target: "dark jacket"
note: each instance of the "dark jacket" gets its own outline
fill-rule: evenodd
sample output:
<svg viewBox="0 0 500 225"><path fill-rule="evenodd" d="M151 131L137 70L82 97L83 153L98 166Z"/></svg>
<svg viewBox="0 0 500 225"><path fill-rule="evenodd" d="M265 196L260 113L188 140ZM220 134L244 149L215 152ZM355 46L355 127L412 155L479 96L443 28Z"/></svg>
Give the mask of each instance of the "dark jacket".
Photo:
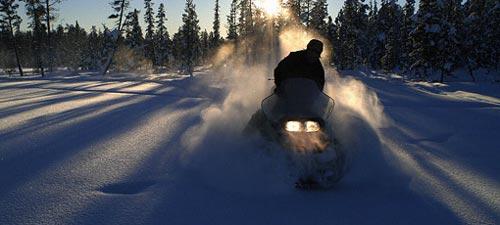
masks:
<svg viewBox="0 0 500 225"><path fill-rule="evenodd" d="M320 89L323 90L325 79L324 70L322 65L319 59L310 64L306 57L306 50L301 50L303 51L292 52L280 62L274 71L275 84L278 89L280 85L285 79L292 78L305 78L310 79L315 81Z"/></svg>

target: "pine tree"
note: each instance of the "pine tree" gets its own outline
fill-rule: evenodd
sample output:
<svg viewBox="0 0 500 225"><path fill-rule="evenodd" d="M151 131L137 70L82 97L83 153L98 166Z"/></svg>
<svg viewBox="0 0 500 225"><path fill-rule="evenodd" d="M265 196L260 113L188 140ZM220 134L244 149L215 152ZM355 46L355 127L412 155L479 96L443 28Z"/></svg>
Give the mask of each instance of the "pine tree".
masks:
<svg viewBox="0 0 500 225"><path fill-rule="evenodd" d="M212 43L210 42L214 39L211 38L214 38L214 34L212 33L209 35L206 29L200 33L200 44L201 60L203 64L208 58L209 53L211 46Z"/></svg>
<svg viewBox="0 0 500 225"><path fill-rule="evenodd" d="M84 48L85 46L86 34L85 30L80 27L78 21L73 25L66 25L66 34L63 42L64 46L64 55L66 63L66 66L76 71L83 65Z"/></svg>
<svg viewBox="0 0 500 225"><path fill-rule="evenodd" d="M227 39L229 40L233 40L233 41L237 39L238 35L237 31L238 27L237 22L237 10L238 4L237 0L232 0L230 11L229 15L227 16L228 30Z"/></svg>
<svg viewBox="0 0 500 225"><path fill-rule="evenodd" d="M337 27L335 25L331 16L328 17L327 28L327 37L329 41L332 45L332 49L330 57L331 62L329 63L335 62L335 58L336 52L335 52L338 47L338 46Z"/></svg>
<svg viewBox="0 0 500 225"><path fill-rule="evenodd" d="M396 4L395 0L391 0L383 6L386 12L386 29L384 32L386 35L384 47L385 51L384 55L381 60L384 69L388 71L393 70L396 66L400 65L401 51L401 42L400 33L401 27L400 20L402 13L400 7Z"/></svg>
<svg viewBox="0 0 500 225"><path fill-rule="evenodd" d="M328 16L328 11L327 7L328 5L326 0L318 0L313 3L313 5L311 10L310 23L310 27L318 31L320 34L325 35L329 32L328 31L326 20Z"/></svg>
<svg viewBox="0 0 500 225"><path fill-rule="evenodd" d="M384 20L380 18L384 16L380 14L378 8L377 1L373 1L370 5L368 16L368 20L367 39L369 44L368 48L367 63L371 68L375 69L379 69L381 66L381 59L385 53L385 35L383 27L383 22ZM384 0L383 4L387 3Z"/></svg>
<svg viewBox="0 0 500 225"><path fill-rule="evenodd" d="M239 36L244 38L249 36L253 33L254 29L253 12L253 5L252 0L240 0L239 5L239 13L240 11L238 28L239 32Z"/></svg>
<svg viewBox="0 0 500 225"><path fill-rule="evenodd" d="M43 25L43 20L45 13L45 9L43 4L38 0L25 0L26 4L26 11L27 15L31 20L29 27L33 29L32 45L32 49L34 56L35 60L35 64L41 74L42 77L45 76L44 63L43 59L44 49L43 41L46 35L46 28L44 23Z"/></svg>
<svg viewBox="0 0 500 225"><path fill-rule="evenodd" d="M28 30L24 32L20 31L17 31L15 35L18 41L18 46L20 59L22 59L23 65L23 67L27 67L36 68L36 66L34 58L35 54L33 52L32 42L33 38L33 33L29 30ZM9 42L5 41L5 45ZM26 74L25 70L23 73ZM8 38L8 35L5 37Z"/></svg>
<svg viewBox="0 0 500 225"><path fill-rule="evenodd" d="M369 54L369 47L367 34L366 32L368 24L368 9L369 9L368 5L363 2L366 0L360 0L356 2L357 8L355 18L354 25L356 36L357 56L355 61L356 65L363 65L367 63L367 59Z"/></svg>
<svg viewBox="0 0 500 225"><path fill-rule="evenodd" d="M114 12L116 12L108 17L110 19L115 19L116 21L116 33L115 44L109 56L105 66L102 72L102 75L105 75L108 71L115 53L116 53L118 47L118 43L119 43L122 37L123 25L123 21L125 14L125 12L128 8L129 4L129 0L111 0L113 1L109 4L112 6Z"/></svg>
<svg viewBox="0 0 500 225"><path fill-rule="evenodd" d="M289 0L284 3L286 9L287 7L290 14L291 19L298 21L300 21L301 9L301 0Z"/></svg>
<svg viewBox="0 0 500 225"><path fill-rule="evenodd" d="M59 24L56 28L52 36L53 43L54 43L53 47L54 55L53 54L54 60L54 66L63 67L66 65L65 57L64 52L65 52L65 48L64 43L67 38L66 37L66 33L65 29L62 24Z"/></svg>
<svg viewBox="0 0 500 225"><path fill-rule="evenodd" d="M0 0L0 26L6 29L10 38L11 43L12 41L12 47L14 50L17 65L20 75L24 76L20 60L17 38L15 34L16 33L15 29L19 30L20 22L21 24L21 19L19 15L17 15L17 8L20 6L13 0Z"/></svg>
<svg viewBox="0 0 500 225"><path fill-rule="evenodd" d="M45 5L45 22L47 29L47 44L48 60L49 72L53 72L53 67L54 55L52 43L52 34L51 23L55 18L54 14L52 13L56 10L55 6L63 1L61 0L43 0L41 3Z"/></svg>
<svg viewBox="0 0 500 225"><path fill-rule="evenodd" d="M344 69L349 66L347 60L347 56L348 55L344 54L346 45L347 33L347 25L344 20L345 20L343 9L340 9L338 15L335 20L335 25L337 29L337 43L334 43L334 47L333 51L335 55L334 54L333 60L335 65L340 69Z"/></svg>
<svg viewBox="0 0 500 225"><path fill-rule="evenodd" d="M408 69L408 68L412 63L409 56L412 49L412 43L410 38L410 34L415 28L415 23L413 19L415 12L415 0L406 0L403 11L403 18L401 30L401 54L402 52L401 59L401 64L404 69Z"/></svg>
<svg viewBox="0 0 500 225"><path fill-rule="evenodd" d="M139 12L137 9L133 9L135 10L131 12L127 15L125 24L124 24L126 31L126 35L125 42L128 47L132 49L137 53L141 55L143 55L140 53L143 53L144 41L142 30L139 23Z"/></svg>
<svg viewBox="0 0 500 225"><path fill-rule="evenodd" d="M442 5L441 22L442 20L441 38L439 44L441 67L440 65L441 75L441 82L444 82L444 75L451 75L452 72L462 66L464 60L461 52L463 40L463 11L461 3L461 0L444 0Z"/></svg>
<svg viewBox="0 0 500 225"><path fill-rule="evenodd" d="M101 42L99 37L100 35L97 30L96 26L92 26L91 30L87 37L85 41L85 46L83 52L83 65L85 69L90 70L95 70L99 68L101 57L99 53L100 49L104 47Z"/></svg>
<svg viewBox="0 0 500 225"><path fill-rule="evenodd" d="M338 66L342 69L351 69L359 65L361 65L367 60L369 46L367 46L367 36L365 32L368 24L367 8L369 7L362 2L357 0L346 0L343 7L336 20L338 32L339 44Z"/></svg>
<svg viewBox="0 0 500 225"><path fill-rule="evenodd" d="M283 1L283 4L284 8L287 8L290 16L290 20L294 23L299 24L306 26L311 26L312 18L312 10L316 2L319 1L323 2L323 0L286 0L288 1ZM322 4L324 3L319 3Z"/></svg>
<svg viewBox="0 0 500 225"><path fill-rule="evenodd" d="M296 1L291 1L289 5L290 5L292 12L292 14L296 14L297 15L299 20L298 21L303 25L307 27L311 26L311 24L312 10L314 1L312 0L294 0Z"/></svg>
<svg viewBox="0 0 500 225"><path fill-rule="evenodd" d="M194 66L198 63L200 50L199 47L199 30L200 32L199 22L196 11L195 5L192 0L186 0L185 12L182 17L183 23L181 30L182 30L182 35L183 57L183 66L192 78L193 75Z"/></svg>
<svg viewBox="0 0 500 225"><path fill-rule="evenodd" d="M181 67L185 64L183 63L184 59L184 50L185 48L184 43L184 39L183 34L182 27L179 27L178 31L175 33L174 34L172 38L172 54L173 58L176 62L175 61L176 64L181 66Z"/></svg>
<svg viewBox="0 0 500 225"><path fill-rule="evenodd" d="M474 77L473 73L476 69L487 67L488 55L487 48L485 44L487 41L485 35L488 29L486 26L487 24L485 20L486 14L485 0L470 0L465 3L465 10L466 16L464 22L465 28L465 32L464 36L466 37L464 42L463 51L464 56L466 57L465 62L469 71L470 76Z"/></svg>
<svg viewBox="0 0 500 225"><path fill-rule="evenodd" d="M103 24L103 30L101 35L99 39L100 39L100 45L103 46L100 52L99 53L101 57L101 65L105 63L109 60L109 57L113 52L117 46L116 32L111 31L107 26Z"/></svg>
<svg viewBox="0 0 500 225"><path fill-rule="evenodd" d="M221 41L220 28L219 7L219 0L215 0L214 16L213 29L213 36L211 40L210 38L211 46L212 48L216 48L220 45Z"/></svg>
<svg viewBox="0 0 500 225"><path fill-rule="evenodd" d="M144 42L144 53L145 57L151 61L152 61L153 65L156 65L155 58L155 49L154 42L155 30L154 19L153 4L150 0L144 0L145 6L145 13L144 17L146 24L146 30Z"/></svg>
<svg viewBox="0 0 500 225"><path fill-rule="evenodd" d="M440 62L438 46L441 36L441 28L440 7L437 1L427 0L421 0L419 6L419 10L417 14L416 28L410 35L413 45L413 50L409 56L412 57L413 65L411 66L411 70L416 71L420 78L428 77L429 73L429 70L436 70L439 66Z"/></svg>
<svg viewBox="0 0 500 225"><path fill-rule="evenodd" d="M492 70L496 70L498 71L500 64L500 26L497 25L500 24L500 1L496 0L487 0L486 5L487 12L485 18L486 22L485 26L489 28L485 35L487 50L487 60L489 63L489 68Z"/></svg>
<svg viewBox="0 0 500 225"><path fill-rule="evenodd" d="M165 8L162 2L159 7L158 12L156 18L157 18L157 22L156 26L157 28L155 36L155 46L156 51L155 52L156 64L160 66L164 66L169 63L169 56L171 53L171 43L168 31L166 25L167 20L166 15Z"/></svg>

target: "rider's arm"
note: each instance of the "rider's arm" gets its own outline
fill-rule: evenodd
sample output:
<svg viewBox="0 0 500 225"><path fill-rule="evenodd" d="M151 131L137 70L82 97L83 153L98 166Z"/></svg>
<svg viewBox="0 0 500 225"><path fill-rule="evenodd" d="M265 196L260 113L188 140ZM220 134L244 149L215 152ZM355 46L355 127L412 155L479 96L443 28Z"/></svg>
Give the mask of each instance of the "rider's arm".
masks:
<svg viewBox="0 0 500 225"><path fill-rule="evenodd" d="M280 62L274 71L274 79L276 87L278 87L283 80L285 79L289 65L289 60L290 62L289 55L282 60Z"/></svg>
<svg viewBox="0 0 500 225"><path fill-rule="evenodd" d="M321 66L320 65L320 70L319 83L321 91L323 91L325 82L325 72L323 67Z"/></svg>

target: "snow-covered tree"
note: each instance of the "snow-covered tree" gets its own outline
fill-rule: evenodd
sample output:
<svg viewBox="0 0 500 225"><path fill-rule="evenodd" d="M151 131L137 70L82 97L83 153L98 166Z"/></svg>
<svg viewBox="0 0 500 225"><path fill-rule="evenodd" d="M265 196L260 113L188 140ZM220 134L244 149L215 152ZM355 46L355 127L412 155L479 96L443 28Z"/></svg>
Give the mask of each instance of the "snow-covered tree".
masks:
<svg viewBox="0 0 500 225"><path fill-rule="evenodd" d="M116 27L115 31L117 31L112 35L115 36L115 44L113 50L111 51L107 61L102 72L102 75L105 75L108 71L115 53L116 53L118 47L118 43L119 43L122 37L123 25L123 23L126 11L128 9L129 5L129 0L111 0L113 1L109 4L112 6L114 13L107 18L112 19L117 20L115 21Z"/></svg>
<svg viewBox="0 0 500 225"><path fill-rule="evenodd" d="M328 16L328 8L327 10L328 5L326 0L318 0L313 3L313 5L311 10L310 21L310 27L318 31L320 34L325 35L328 33L328 29L327 25L326 20Z"/></svg>
<svg viewBox="0 0 500 225"><path fill-rule="evenodd" d="M66 31L63 25L59 23L52 35L52 39L54 44L53 49L54 53L53 58L54 56L54 66L63 67L64 67L66 62L65 63L64 48L65 48L64 44L66 37Z"/></svg>
<svg viewBox="0 0 500 225"><path fill-rule="evenodd" d="M342 69L351 69L359 65L362 65L366 60L368 53L369 46L368 46L366 33L365 33L368 23L368 19L367 12L368 6L362 2L357 0L346 0L342 9L339 13L336 21L338 41L340 45L337 50L337 66Z"/></svg>
<svg viewBox="0 0 500 225"><path fill-rule="evenodd" d="M84 55L84 49L86 46L86 34L85 30L81 28L78 22L76 22L75 25L66 25L66 32L64 40L62 44L65 48L62 48L64 57L65 65L74 70L78 70L83 65Z"/></svg>
<svg viewBox="0 0 500 225"><path fill-rule="evenodd" d="M461 0L443 0L441 15L441 37L438 44L439 54L440 52L439 59L441 63L439 68L441 72L441 82L444 82L444 75L451 75L452 72L463 65L463 56L461 52L463 40L463 12Z"/></svg>
<svg viewBox="0 0 500 225"><path fill-rule="evenodd" d="M239 36L244 38L251 35L253 33L254 29L254 25L253 14L254 6L252 0L240 0L238 7L239 8L239 12L240 14L238 19L239 23L238 24Z"/></svg>
<svg viewBox="0 0 500 225"><path fill-rule="evenodd" d="M107 26L103 24L102 26L103 26L102 34L99 39L100 43L98 44L103 47L100 49L99 53L101 57L101 66L105 64L109 58L109 55L114 51L117 44L116 41L116 32L111 31Z"/></svg>
<svg viewBox="0 0 500 225"><path fill-rule="evenodd" d="M311 25L313 2L313 0L300 0L300 5L301 13L300 17L302 22L305 26L310 27Z"/></svg>
<svg viewBox="0 0 500 225"><path fill-rule="evenodd" d="M145 12L144 17L144 18L146 25L146 30L144 42L144 54L146 58L153 62L154 65L156 65L155 58L155 47L154 43L155 29L155 23L154 18L153 5L152 0L144 0L145 7L144 5Z"/></svg>
<svg viewBox="0 0 500 225"><path fill-rule="evenodd" d="M409 56L412 49L412 43L410 38L410 34L415 28L415 23L413 18L415 13L415 0L407 0L403 8L403 19L401 29L401 65L404 69L408 69L408 67L412 64Z"/></svg>
<svg viewBox="0 0 500 225"><path fill-rule="evenodd" d="M470 0L465 3L465 17L464 21L465 31L464 37L465 36L463 48L463 56L465 56L465 62L469 71L469 73L473 78L473 71L482 67L486 67L488 59L488 54L485 35L488 29L493 29L493 27L490 28L486 27L487 23L485 19L486 15L486 0ZM499 25L497 23L494 27Z"/></svg>
<svg viewBox="0 0 500 225"><path fill-rule="evenodd" d="M182 61L183 67L190 76L193 76L194 67L198 62L200 56L199 37L199 32L200 30L198 17L196 11L195 5L192 0L186 0L185 10L182 17L183 24L181 28L182 36Z"/></svg>
<svg viewBox="0 0 500 225"><path fill-rule="evenodd" d="M210 40L210 44L212 48L215 48L219 46L221 42L220 27L220 17L219 12L220 8L219 4L219 0L215 0L214 16L213 29L213 35L211 39Z"/></svg>
<svg viewBox="0 0 500 225"><path fill-rule="evenodd" d="M438 46L441 36L441 29L440 6L437 1L429 0L420 0L419 9L416 15L416 26L414 31L410 35L413 45L413 50L410 55L414 63L410 68L415 71L420 78L427 77L431 70L436 70L441 62L439 60L439 53Z"/></svg>
<svg viewBox="0 0 500 225"><path fill-rule="evenodd" d="M46 27L43 22L44 16L46 11L44 6L40 0L25 0L26 6L26 10L27 16L30 18L29 27L33 30L32 48L35 60L36 68L38 68L40 73L41 73L42 77L45 75L44 64L43 55L44 57L44 42L46 35Z"/></svg>
<svg viewBox="0 0 500 225"><path fill-rule="evenodd" d="M157 28L155 36L155 60L156 64L160 66L166 66L169 62L169 57L172 51L170 37L166 25L167 20L165 7L163 3L160 4L156 18L156 28Z"/></svg>
<svg viewBox="0 0 500 225"><path fill-rule="evenodd" d="M326 34L328 39L332 45L331 53L330 58L331 62L335 62L335 58L334 58L336 54L335 52L338 47L338 46L337 27L335 25L331 16L328 17L327 28L327 34Z"/></svg>
<svg viewBox="0 0 500 225"><path fill-rule="evenodd" d="M500 1L496 0L487 0L486 5L486 14L485 18L486 22L486 27L490 29L488 29L485 35L487 50L487 55L488 59L487 59L490 69L498 71L500 64L500 28L499 23L500 25Z"/></svg>
<svg viewBox="0 0 500 225"><path fill-rule="evenodd" d="M173 59L174 59L177 66L182 66L183 64L184 57L183 56L185 47L184 44L183 36L182 27L179 27L177 32L173 34L172 39L172 53Z"/></svg>
<svg viewBox="0 0 500 225"><path fill-rule="evenodd" d="M377 69L381 68L381 60L385 53L385 40L386 38L384 26L384 13L379 14L380 10L379 12L377 1L372 1L369 6L368 19L368 24L366 32L368 47L368 52L366 62L366 64L372 68ZM382 4L386 4L385 0Z"/></svg>
<svg viewBox="0 0 500 225"><path fill-rule="evenodd" d="M211 41L214 35L212 32L210 35L209 35L206 29L200 33L200 54L201 62L204 63L208 58L211 46Z"/></svg>
<svg viewBox="0 0 500 225"><path fill-rule="evenodd" d="M135 10L131 12L126 16L126 21L124 25L125 27L126 32L125 43L128 47L132 49L138 53L142 53L143 51L144 43L144 39L143 35L142 30L139 23L139 12L137 9L133 9Z"/></svg>
<svg viewBox="0 0 500 225"><path fill-rule="evenodd" d="M17 65L20 75L23 76L23 72L20 60L17 38L15 34L19 29L21 21L21 17L17 14L17 10L19 6L14 0L0 0L0 27L4 28L7 32L14 51Z"/></svg>
<svg viewBox="0 0 500 225"><path fill-rule="evenodd" d="M144 56L144 38L141 27L139 23L139 10L135 9L127 14L123 30L124 28L125 34L124 45L120 45L117 55L117 61L115 64L117 68L122 71L133 70L137 70L150 69L153 63Z"/></svg>
<svg viewBox="0 0 500 225"><path fill-rule="evenodd" d="M45 22L47 29L47 41L46 39L47 45L48 61L49 71L52 72L53 70L54 53L52 41L52 33L51 22L55 19L54 12L57 10L56 5L61 3L63 1L61 0L42 0L41 2L45 7Z"/></svg>
<svg viewBox="0 0 500 225"><path fill-rule="evenodd" d="M238 32L237 18L237 14L238 0L232 0L230 8L230 12L228 16L227 15L228 30L227 39L229 40L233 40L233 41L237 39L238 35L237 30Z"/></svg>
<svg viewBox="0 0 500 225"><path fill-rule="evenodd" d="M385 38L384 48L385 48L384 56L380 59L384 69L389 71L400 65L401 51L401 39L400 35L401 27L400 19L402 16L402 12L400 6L396 4L395 0L390 0L385 4L383 5L380 11L385 13L384 14L380 13L386 17Z"/></svg>
<svg viewBox="0 0 500 225"><path fill-rule="evenodd" d="M104 48L100 39L103 34L98 32L96 27L92 26L91 30L87 37L85 41L83 52L83 60L82 65L84 69L91 70L95 70L99 69L100 64L102 57L99 53L100 53L101 49Z"/></svg>
<svg viewBox="0 0 500 225"><path fill-rule="evenodd" d="M334 55L333 55L332 59L337 68L341 69L345 69L348 65L347 64L347 58L345 54L344 55L344 50L346 39L347 33L345 24L344 20L344 16L343 9L340 9L338 15L335 20L335 27L337 28L336 33L337 41L338 42L333 44L333 49L332 51Z"/></svg>
<svg viewBox="0 0 500 225"><path fill-rule="evenodd" d="M301 0L289 0L284 3L284 4L286 8L288 8L290 15L290 16L292 20L300 21L302 13Z"/></svg>

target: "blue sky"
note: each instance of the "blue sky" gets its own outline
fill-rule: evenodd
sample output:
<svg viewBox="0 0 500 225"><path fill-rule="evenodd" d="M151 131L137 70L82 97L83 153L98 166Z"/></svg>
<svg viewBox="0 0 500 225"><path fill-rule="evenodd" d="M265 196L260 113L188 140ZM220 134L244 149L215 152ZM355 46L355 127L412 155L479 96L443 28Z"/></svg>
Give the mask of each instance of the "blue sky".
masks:
<svg viewBox="0 0 500 225"><path fill-rule="evenodd" d="M72 24L76 21L87 30L94 25L101 28L103 23L109 26L113 25L112 21L106 18L113 12L109 4L110 0L63 0L59 7L58 15L55 24ZM171 34L176 32L182 21L182 15L184 8L185 0L153 0L155 12L160 3L164 3L166 7L168 20L167 27ZM211 30L213 19L214 0L194 0L202 29ZM328 5L329 13L334 19L345 0L328 0ZM226 16L228 13L231 0L220 0L222 26L225 34L226 20ZM136 8L144 12L144 0L131 0L130 9ZM20 3L20 13L23 18L22 28L25 29L28 22L25 15L24 7L24 3Z"/></svg>

